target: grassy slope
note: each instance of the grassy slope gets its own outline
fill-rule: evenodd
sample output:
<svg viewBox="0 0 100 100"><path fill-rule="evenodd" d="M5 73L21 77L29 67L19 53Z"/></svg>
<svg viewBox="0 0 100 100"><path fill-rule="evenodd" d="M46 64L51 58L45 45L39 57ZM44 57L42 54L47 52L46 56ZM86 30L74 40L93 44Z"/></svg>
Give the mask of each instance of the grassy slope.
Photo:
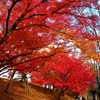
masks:
<svg viewBox="0 0 100 100"><path fill-rule="evenodd" d="M8 82L8 81L4 79L0 79L0 100L58 100L55 98L57 98L56 94L44 88L30 84L31 93L28 93L27 90L23 89L22 84L21 82L16 81L12 81L12 82L9 88L9 92L6 94L5 95L4 90Z"/></svg>

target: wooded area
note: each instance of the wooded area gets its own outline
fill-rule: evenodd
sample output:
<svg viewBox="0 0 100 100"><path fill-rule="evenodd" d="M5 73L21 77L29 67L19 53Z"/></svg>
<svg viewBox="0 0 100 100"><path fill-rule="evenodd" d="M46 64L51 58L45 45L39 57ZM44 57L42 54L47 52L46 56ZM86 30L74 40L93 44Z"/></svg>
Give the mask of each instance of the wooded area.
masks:
<svg viewBox="0 0 100 100"><path fill-rule="evenodd" d="M40 85L40 86L45 85L51 85L59 91L58 98L56 99L61 100L61 98L65 93L73 97L87 95L90 90L93 96L93 100L96 100L95 93L98 97L98 100L100 100L100 42L100 21L99 23L100 17L100 0L0 0L0 76L10 80L5 90L5 93L9 92L9 86L12 80L12 79L16 78L17 80L21 80L25 82L29 89L28 80L31 80L32 83Z"/></svg>

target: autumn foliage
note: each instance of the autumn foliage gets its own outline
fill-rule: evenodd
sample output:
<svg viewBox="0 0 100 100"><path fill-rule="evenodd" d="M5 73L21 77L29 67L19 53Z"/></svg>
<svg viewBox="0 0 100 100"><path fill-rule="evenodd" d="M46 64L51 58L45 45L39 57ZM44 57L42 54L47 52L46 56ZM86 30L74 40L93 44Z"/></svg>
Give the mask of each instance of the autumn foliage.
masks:
<svg viewBox="0 0 100 100"><path fill-rule="evenodd" d="M46 62L44 66L40 68L39 69L37 72L35 71L31 73L33 75L32 80L34 82L40 84L48 84L52 85L56 87L64 88L65 90L70 89L71 94L73 92L75 92L81 94L85 94L88 88L93 86L93 85L95 82L95 75L92 74L90 69L83 65L78 59L73 57L69 57L65 54L57 54L56 56L52 58L53 60Z"/></svg>
<svg viewBox="0 0 100 100"><path fill-rule="evenodd" d="M99 14L93 12L94 10L99 11L100 8L98 0L0 0L0 76L11 71L17 71L21 74L25 73L29 73L33 82L40 84L50 84L54 86L63 88L63 90L69 90L72 94L72 92L76 92L82 94L84 94L91 85L95 83L95 76L93 75L94 71L91 71L93 66L91 67L86 61L94 60L99 62L99 57L95 50L96 50L95 46L96 42L95 41L100 39L98 34L99 26ZM75 54L80 51L79 55ZM76 52L75 49L79 49Z"/></svg>

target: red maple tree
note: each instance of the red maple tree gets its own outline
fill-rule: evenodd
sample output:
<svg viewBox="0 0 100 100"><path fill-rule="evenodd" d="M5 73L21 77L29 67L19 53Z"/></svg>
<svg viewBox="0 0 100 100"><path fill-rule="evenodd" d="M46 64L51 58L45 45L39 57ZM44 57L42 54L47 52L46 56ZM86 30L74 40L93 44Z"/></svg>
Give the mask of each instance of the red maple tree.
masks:
<svg viewBox="0 0 100 100"><path fill-rule="evenodd" d="M61 33L63 33L70 36L70 35L65 32L62 31L62 29L72 29L76 32L74 33L78 32L81 33L82 31L79 32L79 30L84 30L84 32L86 32L84 29L84 25L88 25L86 23L90 24L95 21L96 18L98 18L98 16L92 14L92 15L88 17L87 18L85 13L80 14L82 13L79 12L80 9L84 11L86 8L86 7L90 8L92 4L95 6L99 4L97 0L87 0L83 2L84 1L78 0L64 0L60 1L56 0L37 0L39 1L31 0L9 0L3 1L1 0L0 7L0 21L1 19L0 28L0 56L2 69L6 65L6 66L9 65L14 66L15 63L17 63L19 62L14 60L19 60L20 57L27 59L26 55L30 55L32 52L32 55L34 51L43 47L44 45L49 44L52 42L50 41L56 38L53 38L53 37L58 34L52 34L54 30L55 31ZM19 63L23 63L23 61L21 60L22 62ZM99 7L96 8L99 9ZM14 63L13 65L12 62ZM4 69L1 70L0 73L2 70Z"/></svg>
<svg viewBox="0 0 100 100"><path fill-rule="evenodd" d="M66 91L66 90L70 90L70 94L71 93L85 94L86 93L88 88L93 86L93 85L95 82L95 76L96 75L92 74L91 69L90 69L83 65L81 61L79 59L72 57L68 57L68 55L64 54L58 54L54 57L53 57L51 61L46 62L44 66L38 69L38 71L35 71L31 73L33 75L32 80L34 82L40 84L49 84L55 86L53 87L58 87L62 88L62 93Z"/></svg>

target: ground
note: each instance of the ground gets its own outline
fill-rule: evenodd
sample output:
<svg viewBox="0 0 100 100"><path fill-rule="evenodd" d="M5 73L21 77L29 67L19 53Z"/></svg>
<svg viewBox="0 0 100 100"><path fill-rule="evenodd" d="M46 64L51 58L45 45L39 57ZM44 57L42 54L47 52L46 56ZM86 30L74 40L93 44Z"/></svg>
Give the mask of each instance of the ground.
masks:
<svg viewBox="0 0 100 100"><path fill-rule="evenodd" d="M29 84L31 92L30 93L26 90L23 88L23 86L22 82L14 80L13 79L8 90L8 93L4 93L4 91L7 85L8 81L8 80L0 78L0 100L57 100L57 93L42 87L35 85L31 83ZM68 96L65 97L68 99L61 99L64 100L72 100L74 99Z"/></svg>
<svg viewBox="0 0 100 100"><path fill-rule="evenodd" d="M36 85L30 84L31 93L30 91L30 93L26 90L24 89L21 82L17 81L12 81L8 90L8 93L4 93L4 91L8 82L8 80L4 79L0 79L0 100L57 100L56 97L57 99L57 94L52 92L52 91L49 90L38 86Z"/></svg>

